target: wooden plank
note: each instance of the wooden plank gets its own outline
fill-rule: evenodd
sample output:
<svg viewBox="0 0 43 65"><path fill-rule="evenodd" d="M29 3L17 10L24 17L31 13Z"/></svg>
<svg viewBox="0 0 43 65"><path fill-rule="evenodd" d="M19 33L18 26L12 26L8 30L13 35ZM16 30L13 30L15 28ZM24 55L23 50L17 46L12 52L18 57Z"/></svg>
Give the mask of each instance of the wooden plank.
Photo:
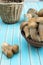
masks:
<svg viewBox="0 0 43 65"><path fill-rule="evenodd" d="M31 64L30 62L30 58L29 55L30 57L29 53L30 54L28 49L28 45L26 41L22 35L20 33L21 40L20 41L21 53L21 65L30 65ZM22 17L22 18L21 18L23 22L23 18L24 18L24 21L26 21L26 19L24 17L24 13L25 15L28 9L27 5L28 7L28 3L24 3L24 5L21 17Z"/></svg>
<svg viewBox="0 0 43 65"><path fill-rule="evenodd" d="M40 59L39 59L38 53L37 53L37 48L33 48L33 47L31 47L31 51L32 53L31 52L32 60L34 60L32 61L32 65L36 65L37 64L37 65L40 65ZM31 4L31 7L35 8L37 10L39 9L37 8L37 3L33 3ZM33 5L34 5L34 6ZM36 58L36 59L35 58ZM35 59L35 60L34 59Z"/></svg>
<svg viewBox="0 0 43 65"><path fill-rule="evenodd" d="M29 52L28 53L29 49L28 51L28 46L26 41L21 34L20 32L19 37L20 42L19 40L20 44L20 65L30 65ZM23 9L21 16L21 20L23 23L24 18L24 14L28 11L25 9L28 9L26 5L28 4L24 5L26 4L24 2Z"/></svg>
<svg viewBox="0 0 43 65"><path fill-rule="evenodd" d="M6 34L7 26L8 25L5 25L2 21L0 17L0 65L1 65L2 53L1 47L3 42L4 42L4 38Z"/></svg>
<svg viewBox="0 0 43 65"><path fill-rule="evenodd" d="M26 2L24 2L21 15L20 20L20 22L26 21L25 16L24 18L24 13L25 15L28 9L27 5L28 7L28 2L26 5Z"/></svg>
<svg viewBox="0 0 43 65"><path fill-rule="evenodd" d="M20 42L19 37L20 36L19 33L20 29L19 28L19 23L15 24L14 27L13 36L11 37L13 37L12 41L12 45L17 44L19 47L20 50L20 44L19 40ZM19 53L14 55L12 59L11 60L11 65L20 65L20 51L19 49Z"/></svg>
<svg viewBox="0 0 43 65"><path fill-rule="evenodd" d="M39 57L40 63L40 65L43 65L43 47L39 48L38 47L37 52ZM39 10L43 8L43 2L41 2L37 3L38 7L37 7Z"/></svg>
<svg viewBox="0 0 43 65"><path fill-rule="evenodd" d="M20 36L21 38L21 65L30 65L30 54L29 56L30 53L29 52L28 45L26 41L23 37L24 36Z"/></svg>
<svg viewBox="0 0 43 65"><path fill-rule="evenodd" d="M11 59L8 59L4 54L2 55L1 50L0 48L0 60L1 65L43 65L43 46L42 48L38 48L38 50L32 46L29 45L29 48L27 42L26 41L20 33L19 24L20 23L14 24L14 28L13 25L8 25L8 30L7 29L6 40L5 38L5 34L7 27L7 25L5 25L1 23L2 25L2 27L0 28L2 28L0 32L0 38L1 42L0 40L0 45L2 45L2 42L5 41L9 44L14 45L14 44L18 44L20 48L20 50L18 54L14 55L15 56ZM34 8L38 10L40 9L43 8L43 7L42 7L43 3L29 3L27 4L25 4L23 12L23 14L26 13L29 8ZM1 58L1 54L2 56L2 58ZM3 60L1 62L1 59ZM28 5L28 7L26 6ZM27 11L26 9L27 7ZM38 7L38 5L39 5L39 6Z"/></svg>
<svg viewBox="0 0 43 65"><path fill-rule="evenodd" d="M31 65L40 65L40 62L39 57L37 53L37 49L30 45L29 46L30 57ZM33 2L29 3L28 4L28 8L33 8L37 9L37 4ZM35 60L35 58L36 58L36 59Z"/></svg>
<svg viewBox="0 0 43 65"><path fill-rule="evenodd" d="M7 29L5 42L9 43L7 44L12 44L12 37L13 29L13 25L8 25L8 29ZM10 60L12 59L8 59L4 54L2 56L1 65L10 65ZM5 38L5 37L4 36L4 38Z"/></svg>
<svg viewBox="0 0 43 65"><path fill-rule="evenodd" d="M43 2L37 2L37 6L38 10L43 9Z"/></svg>

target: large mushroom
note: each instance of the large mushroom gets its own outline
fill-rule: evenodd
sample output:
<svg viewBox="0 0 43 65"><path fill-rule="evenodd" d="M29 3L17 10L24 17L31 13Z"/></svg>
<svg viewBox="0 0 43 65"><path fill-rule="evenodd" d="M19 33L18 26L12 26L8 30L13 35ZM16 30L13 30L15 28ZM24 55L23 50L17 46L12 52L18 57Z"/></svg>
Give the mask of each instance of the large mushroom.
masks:
<svg viewBox="0 0 43 65"><path fill-rule="evenodd" d="M40 37L37 32L39 31L36 29L38 25L36 21L36 18L33 18L29 20L28 26L30 29L30 35L32 39L36 41L40 41Z"/></svg>

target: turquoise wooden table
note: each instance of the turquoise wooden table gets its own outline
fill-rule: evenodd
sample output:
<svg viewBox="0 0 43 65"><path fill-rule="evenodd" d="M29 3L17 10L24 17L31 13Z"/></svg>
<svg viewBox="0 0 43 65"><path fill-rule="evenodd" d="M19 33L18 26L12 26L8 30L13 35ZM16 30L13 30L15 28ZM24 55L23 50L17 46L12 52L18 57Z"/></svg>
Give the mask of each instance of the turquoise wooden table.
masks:
<svg viewBox="0 0 43 65"><path fill-rule="evenodd" d="M0 20L0 65L43 65L43 47L39 48L36 48L30 45L29 43L29 46L27 42L21 34L20 29L20 25L23 20L24 22L24 14L26 14L27 10L30 8L34 8L38 10L42 8L43 8L43 3L41 2L32 3L34 2L29 3L31 2L27 3L28 2L24 3L22 13L19 21L17 22L19 23L13 24L9 24L11 25L5 24L3 23L1 17ZM3 54L2 53L1 46L3 42L8 42L6 43L13 45L15 44L19 45L19 53L14 55L11 59L9 59Z"/></svg>

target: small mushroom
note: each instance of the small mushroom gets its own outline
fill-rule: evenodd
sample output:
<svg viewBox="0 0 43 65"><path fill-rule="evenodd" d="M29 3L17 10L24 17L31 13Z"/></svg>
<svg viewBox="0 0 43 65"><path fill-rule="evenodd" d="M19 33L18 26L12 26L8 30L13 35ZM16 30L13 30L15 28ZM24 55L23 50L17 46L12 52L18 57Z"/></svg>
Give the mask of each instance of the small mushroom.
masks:
<svg viewBox="0 0 43 65"><path fill-rule="evenodd" d="M35 17L37 18L32 18L28 21L28 25L29 25L34 22L41 23L43 23L43 17Z"/></svg>
<svg viewBox="0 0 43 65"><path fill-rule="evenodd" d="M9 58L11 58L13 55L13 53L10 49L6 49L6 47L2 47L2 52Z"/></svg>
<svg viewBox="0 0 43 65"><path fill-rule="evenodd" d="M28 28L30 28L30 34L31 38L37 41L40 41L40 38L38 34L37 33L38 31L36 29L38 25L36 21L36 18L34 18L30 19L30 21L28 23Z"/></svg>
<svg viewBox="0 0 43 65"><path fill-rule="evenodd" d="M14 45L12 48L13 53L18 53L19 50L19 46L18 45Z"/></svg>
<svg viewBox="0 0 43 65"><path fill-rule="evenodd" d="M29 13L25 15L28 19L28 20L32 18L37 18L38 16L38 15L33 13Z"/></svg>
<svg viewBox="0 0 43 65"><path fill-rule="evenodd" d="M39 34L42 42L43 40L43 24L40 23L39 26Z"/></svg>
<svg viewBox="0 0 43 65"><path fill-rule="evenodd" d="M35 9L31 8L30 8L27 13L33 13L37 14L37 11Z"/></svg>
<svg viewBox="0 0 43 65"><path fill-rule="evenodd" d="M38 11L38 16L41 17L43 17L43 9L40 9L39 13Z"/></svg>
<svg viewBox="0 0 43 65"><path fill-rule="evenodd" d="M32 27L35 28L37 27L36 18L31 18L28 23L28 28Z"/></svg>
<svg viewBox="0 0 43 65"><path fill-rule="evenodd" d="M5 42L4 42L2 46L2 52L9 58L10 58L14 55L13 54L18 52L19 50L19 46L17 45L12 46L8 44Z"/></svg>
<svg viewBox="0 0 43 65"><path fill-rule="evenodd" d="M4 42L2 46L2 47L6 47L4 48L8 49L12 50L12 46L5 42Z"/></svg>
<svg viewBox="0 0 43 65"><path fill-rule="evenodd" d="M13 56L12 47L13 46L11 46L5 42L4 42L2 46L2 52L9 58Z"/></svg>
<svg viewBox="0 0 43 65"><path fill-rule="evenodd" d="M29 31L28 26L25 26L23 29L23 30L25 34L26 38L29 37Z"/></svg>
<svg viewBox="0 0 43 65"><path fill-rule="evenodd" d="M35 18L38 17L37 12L35 9L30 8L25 16L29 19L28 20L35 17Z"/></svg>

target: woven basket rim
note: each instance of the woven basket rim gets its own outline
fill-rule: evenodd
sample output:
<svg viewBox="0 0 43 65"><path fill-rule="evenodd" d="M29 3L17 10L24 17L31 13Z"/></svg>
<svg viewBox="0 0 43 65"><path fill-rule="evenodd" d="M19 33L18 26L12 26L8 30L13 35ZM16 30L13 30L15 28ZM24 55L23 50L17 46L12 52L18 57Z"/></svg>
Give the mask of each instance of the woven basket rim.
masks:
<svg viewBox="0 0 43 65"><path fill-rule="evenodd" d="M24 35L22 30L21 29L21 33L28 43L29 43L33 46L38 47L42 47L43 45L43 43L40 42L40 43L31 39L25 37L25 35Z"/></svg>
<svg viewBox="0 0 43 65"><path fill-rule="evenodd" d="M21 33L23 36L27 41L27 42L36 47L42 47L43 46L43 42L41 43L40 41L40 43L34 40L30 39L29 40L29 36L27 39L23 32L23 29L21 29L21 25L23 27L21 23L20 27Z"/></svg>
<svg viewBox="0 0 43 65"><path fill-rule="evenodd" d="M15 3L17 2L12 2L10 3L0 3L1 5L5 5L14 4L23 4L25 2Z"/></svg>

